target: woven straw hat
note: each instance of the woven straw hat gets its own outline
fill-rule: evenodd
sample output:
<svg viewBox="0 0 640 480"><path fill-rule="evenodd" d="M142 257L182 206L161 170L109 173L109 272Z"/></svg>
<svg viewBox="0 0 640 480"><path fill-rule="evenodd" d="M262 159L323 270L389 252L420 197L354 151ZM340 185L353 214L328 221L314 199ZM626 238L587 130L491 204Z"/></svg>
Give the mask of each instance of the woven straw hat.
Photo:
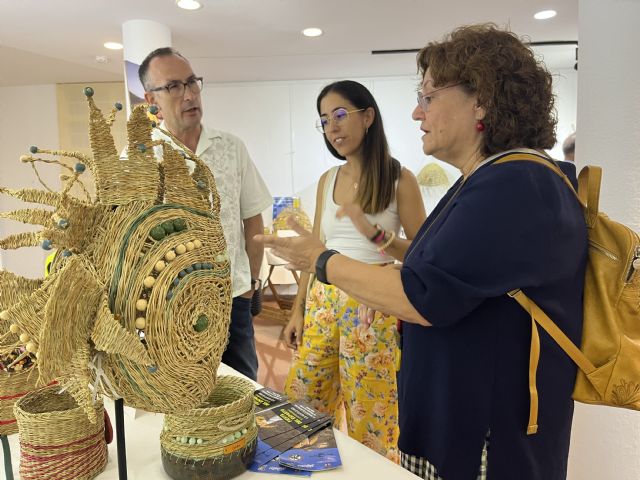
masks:
<svg viewBox="0 0 640 480"><path fill-rule="evenodd" d="M303 210L299 209L285 208L278 214L276 218L273 222L273 230L287 230L291 228L287 223L287 219L291 216L303 227L307 230L312 230L312 224L307 214Z"/></svg>
<svg viewBox="0 0 640 480"><path fill-rule="evenodd" d="M428 187L441 186L449 186L450 184L446 172L441 166L436 163L429 163L422 168L416 177L419 185Z"/></svg>

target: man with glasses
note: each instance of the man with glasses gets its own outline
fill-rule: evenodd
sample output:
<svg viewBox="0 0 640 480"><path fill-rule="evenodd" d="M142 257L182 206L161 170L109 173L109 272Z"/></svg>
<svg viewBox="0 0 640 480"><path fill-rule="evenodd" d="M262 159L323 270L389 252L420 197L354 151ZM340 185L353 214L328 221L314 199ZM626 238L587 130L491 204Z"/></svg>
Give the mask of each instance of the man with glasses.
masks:
<svg viewBox="0 0 640 480"><path fill-rule="evenodd" d="M233 296L229 342L221 361L256 381L258 365L251 312L251 299L255 289L259 287L258 278L263 256L263 246L252 239L254 235L263 233L264 227L261 212L272 204L272 198L264 182L251 159L243 142L235 136L202 125L201 91L203 86L203 79L195 75L187 59L172 48L166 47L151 52L140 65L139 78L145 89L145 100L158 108L158 116L162 121L161 128L169 132L207 164L214 175L221 203L220 216L230 258ZM153 139L162 139L176 145L168 136L154 129Z"/></svg>

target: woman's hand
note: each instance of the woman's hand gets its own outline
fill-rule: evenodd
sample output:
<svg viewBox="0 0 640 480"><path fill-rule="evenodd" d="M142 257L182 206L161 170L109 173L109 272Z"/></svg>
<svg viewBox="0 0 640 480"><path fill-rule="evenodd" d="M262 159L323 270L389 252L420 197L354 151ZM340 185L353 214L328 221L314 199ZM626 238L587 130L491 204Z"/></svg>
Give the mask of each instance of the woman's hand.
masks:
<svg viewBox="0 0 640 480"><path fill-rule="evenodd" d="M279 237L275 235L258 235L254 236L254 240L263 244L267 247L272 248L273 254L289 262L285 267L290 270L298 270L313 273L315 273L315 266L318 256L327 249L324 244L298 223L292 216L288 216L287 222L290 227L297 232L299 236L293 237Z"/></svg>
<svg viewBox="0 0 640 480"><path fill-rule="evenodd" d="M286 345L293 350L297 350L298 346L301 344L303 331L304 317L302 310L298 308L294 308L289 319L288 323L284 329L283 334Z"/></svg>
<svg viewBox="0 0 640 480"><path fill-rule="evenodd" d="M337 218L341 218L348 216L351 220L355 228L364 236L368 239L370 239L377 233L377 228L369 222L361 208L358 204L352 203L348 203L343 205L337 210L336 215Z"/></svg>
<svg viewBox="0 0 640 480"><path fill-rule="evenodd" d="M358 305L358 316L361 323L369 328L372 324L374 320L376 311L370 307L363 304Z"/></svg>

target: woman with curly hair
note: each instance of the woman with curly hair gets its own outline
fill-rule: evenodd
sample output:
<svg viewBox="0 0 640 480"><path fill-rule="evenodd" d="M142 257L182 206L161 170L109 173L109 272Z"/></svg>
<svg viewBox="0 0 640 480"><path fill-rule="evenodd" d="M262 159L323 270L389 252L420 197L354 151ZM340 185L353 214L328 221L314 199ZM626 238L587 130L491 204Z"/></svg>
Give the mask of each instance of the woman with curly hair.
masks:
<svg viewBox="0 0 640 480"><path fill-rule="evenodd" d="M540 353L537 377L539 405L537 426L529 388L529 359L532 336L531 317L506 293L519 288L535 301L576 344L581 339L583 282L587 253L587 233L580 206L563 179L546 166L554 163L544 152L555 144L552 80L547 70L515 35L489 24L457 28L441 42L431 42L418 55L418 65L423 77L413 118L421 123L423 151L459 168L462 175L427 219L410 246L401 269L371 267L335 253L307 234L291 239L262 238L296 268L315 272L320 281L331 283L372 308L403 319L403 356L399 382L400 451L403 466L426 479L556 480L565 479L574 402L571 398L577 367L545 333L540 334ZM534 157L540 162L516 160ZM513 161L501 162L508 155Z"/></svg>

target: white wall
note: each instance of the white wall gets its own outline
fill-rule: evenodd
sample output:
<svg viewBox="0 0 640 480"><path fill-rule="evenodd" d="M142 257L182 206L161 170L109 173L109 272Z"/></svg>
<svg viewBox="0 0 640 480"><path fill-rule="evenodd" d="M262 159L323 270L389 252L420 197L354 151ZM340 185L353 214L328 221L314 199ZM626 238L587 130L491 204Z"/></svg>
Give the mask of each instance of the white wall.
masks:
<svg viewBox="0 0 640 480"><path fill-rule="evenodd" d="M303 207L312 217L314 211L317 180L330 166L341 163L327 151L322 136L315 130L317 93L332 79L303 81L254 82L222 84L207 84L203 93L204 121L211 126L234 133L244 140L273 195L279 196L298 195ZM0 107L4 113L0 118L0 185L16 187L40 187L31 169L19 162L20 155L27 153L31 144L54 148L58 145L56 89L53 85L0 88ZM371 90L379 104L393 155L416 174L424 165L437 160L424 156L421 149L420 132L417 123L410 118L415 104L415 92L419 80L416 75L395 77L355 78ZM558 137L560 143L576 126L576 73L573 69L554 72L554 88L558 97L556 104L559 118ZM40 276L44 252L35 247L12 252L0 251L0 266L31 277ZM1 236L27 228L21 224L4 220L0 224ZM41 174L57 185L58 169L41 165ZM0 196L0 210L15 208L18 204L5 196ZM458 171L439 161L452 183L458 175ZM562 158L559 144L552 152L558 158ZM265 211L265 220L270 220L270 213Z"/></svg>
<svg viewBox="0 0 640 480"><path fill-rule="evenodd" d="M286 81L207 84L202 94L204 122L216 128L233 133L245 141L252 157L274 196L296 195L300 197L303 209L312 217L315 206L315 193L317 181L323 172L340 162L327 151L322 135L316 131L316 98L322 87L333 80L327 79L305 81ZM452 183L458 175L457 169L422 154L419 125L410 118L416 103L416 91L419 81L417 76L391 77L355 78L369 88L379 104L392 153L404 165L417 174L425 164L435 161L443 167ZM561 144L565 137L575 129L576 117L576 71L567 69L554 72L554 89L557 96L556 107L558 114L558 145L550 152L557 158L562 158Z"/></svg>
<svg viewBox="0 0 640 480"><path fill-rule="evenodd" d="M572 69L560 69L553 72L554 90L556 97L556 108L558 116L558 122L556 134L557 138L557 145L549 152L555 159L563 159L562 144L567 137L576 130L577 106L577 80L578 76L576 70Z"/></svg>
<svg viewBox="0 0 640 480"><path fill-rule="evenodd" d="M640 231L640 125L637 120L640 109L640 63L638 59L640 4L637 0L620 0L608 2L597 0L580 0L579 32L580 40L576 158L578 165L592 164L603 166L603 174L599 207L613 218L632 227L636 232ZM574 418L569 470L571 480L636 480L640 478L640 412L613 408L577 404Z"/></svg>
<svg viewBox="0 0 640 480"><path fill-rule="evenodd" d="M43 85L39 86L11 87L0 88L0 160L0 186L15 188L22 188L26 187L41 188L31 167L19 161L20 156L29 153L29 146L35 145L45 148L58 148L58 127L56 93L56 85ZM0 267L21 275L34 278L43 276L45 253L40 247L31 247L13 251L0 250ZM53 189L58 190L60 185L58 178L60 171L58 167L39 164L38 168L41 176ZM24 224L7 220L0 220L0 239L10 234L28 230ZM28 204L16 201L9 197L0 195L0 212L18 208L27 208Z"/></svg>

